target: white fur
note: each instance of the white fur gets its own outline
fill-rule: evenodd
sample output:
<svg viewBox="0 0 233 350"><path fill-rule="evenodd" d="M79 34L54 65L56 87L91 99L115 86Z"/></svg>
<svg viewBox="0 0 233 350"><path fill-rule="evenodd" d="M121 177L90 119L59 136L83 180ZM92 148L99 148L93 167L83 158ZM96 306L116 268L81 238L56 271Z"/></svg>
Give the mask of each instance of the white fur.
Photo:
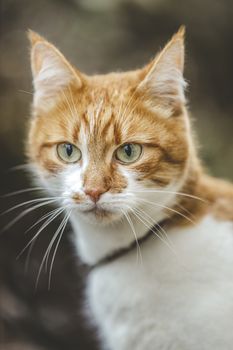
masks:
<svg viewBox="0 0 233 350"><path fill-rule="evenodd" d="M118 350L198 350L231 350L233 346L233 334L232 330L233 320L233 227L231 222L220 222L208 215L197 225L192 227L172 229L167 232L175 250L176 255L162 242L157 238L153 236L141 245L142 263L136 260L136 249L115 261L93 271L89 277L87 289L87 296L92 316L99 327L105 349ZM118 235L122 236L119 229ZM111 227L108 231L111 235Z"/></svg>

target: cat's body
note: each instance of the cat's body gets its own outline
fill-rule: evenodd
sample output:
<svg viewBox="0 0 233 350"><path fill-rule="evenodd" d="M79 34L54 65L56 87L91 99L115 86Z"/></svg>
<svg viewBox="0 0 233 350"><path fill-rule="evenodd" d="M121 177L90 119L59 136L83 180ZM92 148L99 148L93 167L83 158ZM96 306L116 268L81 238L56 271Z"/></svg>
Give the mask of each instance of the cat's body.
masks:
<svg viewBox="0 0 233 350"><path fill-rule="evenodd" d="M165 226L151 234L139 246L135 246L124 254L93 269L90 273L87 285L87 300L90 310L89 316L93 323L100 328L100 335L107 349L136 350L171 350L217 350L221 349L232 350L233 338L232 327L233 315L233 223L229 214L233 203L230 199L233 188L215 180L206 177L201 189L207 194L211 193L212 203L202 203L202 209L198 216L192 218L193 224L184 218L176 224ZM94 245L91 255L100 257L101 252L105 257L106 251L100 247L105 245L106 235L117 234L106 228L102 234L102 240L98 237L98 244ZM80 230L80 222L73 220L74 230L77 234L76 245L80 250L79 237L81 232L95 240L96 230L91 230L88 225ZM133 219L133 225L136 233L142 232L143 224ZM162 234L162 229L166 230L167 240L162 236L165 242L156 237L156 233ZM126 235L124 221L115 229Z"/></svg>
<svg viewBox="0 0 233 350"><path fill-rule="evenodd" d="M89 277L87 294L92 316L100 329L106 348L116 350L153 350L157 349L170 350L199 350L231 350L233 342L232 322L233 316L233 246L232 223L216 221L212 216L206 216L196 227L168 229L167 233L173 244L177 256L162 242L154 237L150 237L141 247L142 262L138 260L136 250L113 262L93 271Z"/></svg>
<svg viewBox="0 0 233 350"><path fill-rule="evenodd" d="M27 152L36 176L46 189L55 196L59 205L64 207L66 216L56 237L61 237L65 223L70 218L74 229L74 242L81 260L92 267L87 282L87 301L91 319L98 327L104 348L111 350L197 350L232 349L233 339L233 229L232 221L233 187L229 184L206 176L198 160L192 138L184 97L183 63L184 59L183 30L180 30L155 60L141 70L123 73L89 77L74 69L56 48L35 33L30 34L32 45L32 67L35 91L31 126L29 136Z"/></svg>

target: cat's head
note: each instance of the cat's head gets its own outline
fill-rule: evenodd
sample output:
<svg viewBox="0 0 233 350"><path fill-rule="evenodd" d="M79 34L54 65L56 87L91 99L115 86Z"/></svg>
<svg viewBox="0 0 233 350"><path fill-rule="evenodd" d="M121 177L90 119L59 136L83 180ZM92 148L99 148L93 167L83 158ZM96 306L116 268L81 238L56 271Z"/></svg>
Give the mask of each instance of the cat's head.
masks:
<svg viewBox="0 0 233 350"><path fill-rule="evenodd" d="M188 123L185 107L183 71L184 57L184 31L182 28L155 58L147 66L134 71L92 76L88 76L75 69L55 47L34 32L29 33L31 44L31 57L34 91L31 121L27 146L27 154L37 177L47 190L60 198L60 204L76 211L93 223L110 223L135 209L149 204L152 194L159 204L157 208L158 214L162 212L165 205L173 200L175 196L174 192L182 186L189 157L189 146L190 140Z"/></svg>

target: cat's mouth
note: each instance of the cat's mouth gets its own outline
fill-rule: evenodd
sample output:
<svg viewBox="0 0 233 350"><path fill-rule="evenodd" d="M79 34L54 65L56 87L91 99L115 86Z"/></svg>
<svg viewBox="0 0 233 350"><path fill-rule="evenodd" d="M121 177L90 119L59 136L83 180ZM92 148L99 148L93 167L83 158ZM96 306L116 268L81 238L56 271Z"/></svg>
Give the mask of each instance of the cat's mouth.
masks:
<svg viewBox="0 0 233 350"><path fill-rule="evenodd" d="M118 219L122 216L121 210L118 208L112 206L108 203L98 203L94 204L85 206L87 207L81 206L77 206L76 208L78 213L82 215L82 217L89 221L90 222L99 223L103 223L112 222Z"/></svg>
<svg viewBox="0 0 233 350"><path fill-rule="evenodd" d="M112 211L106 209L98 205L94 205L94 206L88 209L82 211L83 213L88 214L93 214L98 217L103 217L108 216L113 213L112 212Z"/></svg>

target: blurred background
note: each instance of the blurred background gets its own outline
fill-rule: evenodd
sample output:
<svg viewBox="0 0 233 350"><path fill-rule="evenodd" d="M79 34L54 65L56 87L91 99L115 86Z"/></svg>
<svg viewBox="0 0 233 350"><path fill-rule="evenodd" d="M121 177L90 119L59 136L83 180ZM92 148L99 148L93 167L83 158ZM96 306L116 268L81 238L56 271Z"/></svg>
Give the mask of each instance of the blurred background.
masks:
<svg viewBox="0 0 233 350"><path fill-rule="evenodd" d="M186 24L186 61L185 76L189 84L187 94L193 126L199 139L199 153L209 172L214 175L233 180L233 106L232 89L233 67L233 0L93 0L42 0L38 1L22 0L1 0L0 13L0 174L1 194L31 187L30 179L25 168L17 166L25 163L24 152L24 138L29 118L32 89L28 45L25 32L28 28L37 31L51 41L81 70L87 73L102 73L114 70L125 70L139 67L152 58L182 24ZM59 220L45 230L36 243L29 257L26 253L17 258L20 252L40 226L34 228L25 234L26 230L42 215L46 213L48 209L39 209L28 213L6 231L4 227L13 221L24 209L20 207L0 217L1 230L0 239L0 350L55 350L99 349L94 330L89 327L82 315L84 306L81 301L83 293L85 270L78 262L70 242L70 228L67 228L56 257L53 269L50 290L48 286L48 272L42 271L37 288L35 284L40 264L51 236L59 223ZM1 198L1 212L20 203L37 197L38 193L33 195L29 192Z"/></svg>

